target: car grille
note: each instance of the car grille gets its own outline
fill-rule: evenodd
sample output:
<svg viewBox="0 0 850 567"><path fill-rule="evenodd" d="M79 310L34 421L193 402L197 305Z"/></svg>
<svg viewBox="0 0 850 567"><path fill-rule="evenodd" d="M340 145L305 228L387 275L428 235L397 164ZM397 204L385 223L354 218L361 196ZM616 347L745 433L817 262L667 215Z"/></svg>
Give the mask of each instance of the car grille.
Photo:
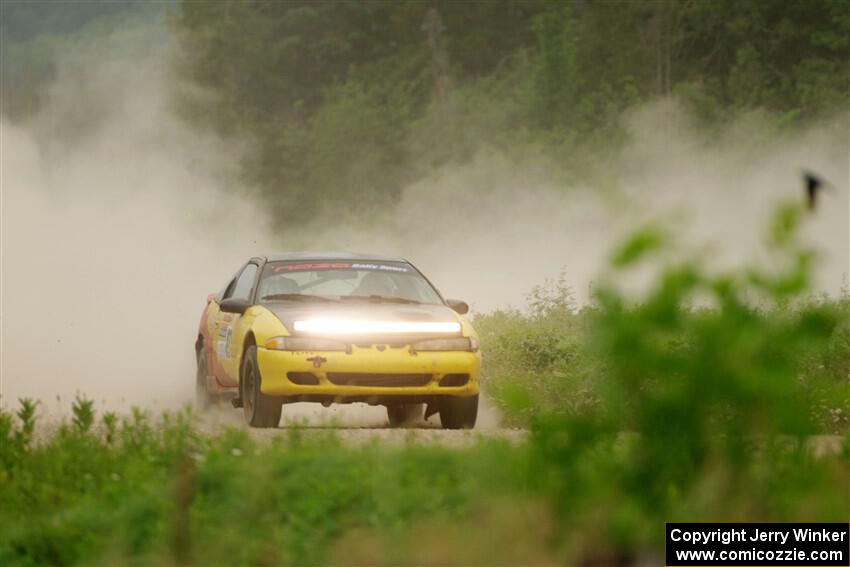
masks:
<svg viewBox="0 0 850 567"><path fill-rule="evenodd" d="M440 380L439 385L442 387L458 387L466 385L469 381L469 374L447 374Z"/></svg>
<svg viewBox="0 0 850 567"><path fill-rule="evenodd" d="M288 372L287 375L288 379L293 383L297 385L318 385L319 381L318 377L314 374L309 372Z"/></svg>
<svg viewBox="0 0 850 567"><path fill-rule="evenodd" d="M347 373L331 372L327 374L328 380L335 385L346 386L399 387L407 387L424 386L432 380L433 374L395 374L373 373Z"/></svg>

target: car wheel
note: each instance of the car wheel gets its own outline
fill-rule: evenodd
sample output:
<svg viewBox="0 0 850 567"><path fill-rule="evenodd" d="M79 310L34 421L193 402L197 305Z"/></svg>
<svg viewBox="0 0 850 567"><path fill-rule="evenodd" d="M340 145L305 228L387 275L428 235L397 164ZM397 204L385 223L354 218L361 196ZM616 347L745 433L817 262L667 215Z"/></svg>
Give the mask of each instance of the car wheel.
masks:
<svg viewBox="0 0 850 567"><path fill-rule="evenodd" d="M205 410L212 404L212 398L208 390L207 382L208 370L207 355L203 344L197 354L196 386L195 391L195 405L198 410Z"/></svg>
<svg viewBox="0 0 850 567"><path fill-rule="evenodd" d="M258 368L256 347L252 345L247 348L244 355L240 383L241 394L245 419L249 426L260 428L273 428L279 425L282 409L282 402L278 399L261 393L261 376Z"/></svg>
<svg viewBox="0 0 850 567"><path fill-rule="evenodd" d="M441 423L444 429L470 429L474 427L477 417L479 396L477 395L466 397L450 397L443 402L439 410Z"/></svg>
<svg viewBox="0 0 850 567"><path fill-rule="evenodd" d="M391 427L398 427L413 423L422 417L423 413L423 404L394 404L392 405L387 405L388 420Z"/></svg>

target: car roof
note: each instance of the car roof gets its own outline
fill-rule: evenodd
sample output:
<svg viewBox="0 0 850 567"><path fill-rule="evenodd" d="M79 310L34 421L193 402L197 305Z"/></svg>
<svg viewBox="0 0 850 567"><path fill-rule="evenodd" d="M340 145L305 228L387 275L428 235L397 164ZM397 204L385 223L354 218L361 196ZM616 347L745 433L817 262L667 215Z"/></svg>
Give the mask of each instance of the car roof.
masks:
<svg viewBox="0 0 850 567"><path fill-rule="evenodd" d="M298 252L283 252L265 255L266 261L311 260L350 260L373 261L388 261L407 262L402 258L375 254L347 252L343 251L302 251Z"/></svg>

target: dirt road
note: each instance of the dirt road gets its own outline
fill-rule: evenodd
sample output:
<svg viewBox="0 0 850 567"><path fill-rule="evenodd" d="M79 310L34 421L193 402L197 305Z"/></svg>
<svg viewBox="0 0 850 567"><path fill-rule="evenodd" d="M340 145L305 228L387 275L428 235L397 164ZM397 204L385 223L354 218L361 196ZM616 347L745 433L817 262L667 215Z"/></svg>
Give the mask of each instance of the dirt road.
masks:
<svg viewBox="0 0 850 567"><path fill-rule="evenodd" d="M476 428L472 430L445 430L441 428L438 416L431 416L428 421L420 420L402 428L390 428L387 421L386 410L381 406L371 406L364 404L335 405L325 408L318 404L304 403L285 405L280 426L275 429L249 429L253 437L268 440L289 435L296 429L304 436L321 436L332 432L344 442L355 444L372 442L389 443L431 443L452 446L461 446L483 437L504 439L513 442L521 442L527 434L526 430L504 427L496 409L485 402L480 409ZM201 429L211 433L229 426L245 427L241 409L236 409L222 404L205 413L201 421Z"/></svg>

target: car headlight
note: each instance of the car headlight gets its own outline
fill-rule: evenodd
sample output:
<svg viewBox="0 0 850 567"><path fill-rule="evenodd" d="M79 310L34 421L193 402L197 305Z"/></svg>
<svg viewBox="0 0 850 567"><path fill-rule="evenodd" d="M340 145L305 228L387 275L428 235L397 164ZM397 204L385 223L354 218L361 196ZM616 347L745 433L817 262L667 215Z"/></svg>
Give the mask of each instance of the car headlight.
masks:
<svg viewBox="0 0 850 567"><path fill-rule="evenodd" d="M319 338L301 337L289 337L279 336L268 339L265 343L265 348L273 350L294 351L348 351L350 346L343 342Z"/></svg>
<svg viewBox="0 0 850 567"><path fill-rule="evenodd" d="M478 350L479 346L478 340L473 337L460 337L456 338L452 338L430 339L416 342L411 345L413 352L446 351L461 351L474 352Z"/></svg>

